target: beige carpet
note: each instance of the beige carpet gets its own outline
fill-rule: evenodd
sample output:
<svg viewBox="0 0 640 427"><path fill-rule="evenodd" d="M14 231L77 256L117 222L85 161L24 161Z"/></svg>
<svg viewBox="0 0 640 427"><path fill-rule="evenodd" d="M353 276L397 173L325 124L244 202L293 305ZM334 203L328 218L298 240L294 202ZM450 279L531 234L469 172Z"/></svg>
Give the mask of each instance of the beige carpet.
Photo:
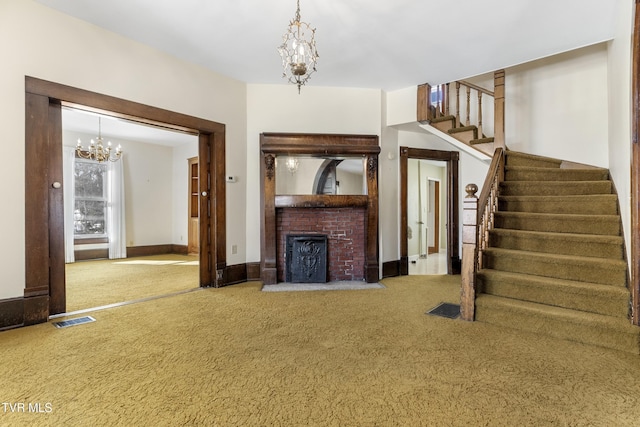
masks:
<svg viewBox="0 0 640 427"><path fill-rule="evenodd" d="M66 284L67 312L161 295L169 294L199 287L199 277L198 256L167 254L115 260L82 261L66 265Z"/></svg>
<svg viewBox="0 0 640 427"><path fill-rule="evenodd" d="M424 314L441 302L458 302L459 276L413 276L382 280L386 288L354 291L260 292L261 284L256 282L217 289L208 289L92 313L97 322L59 330L47 323L0 333L0 370L2 402L41 404L42 413L13 413L0 407L0 425L97 426L466 426L637 426L640 419L640 385L634 378L640 370L639 356L523 333L483 323L469 323Z"/></svg>

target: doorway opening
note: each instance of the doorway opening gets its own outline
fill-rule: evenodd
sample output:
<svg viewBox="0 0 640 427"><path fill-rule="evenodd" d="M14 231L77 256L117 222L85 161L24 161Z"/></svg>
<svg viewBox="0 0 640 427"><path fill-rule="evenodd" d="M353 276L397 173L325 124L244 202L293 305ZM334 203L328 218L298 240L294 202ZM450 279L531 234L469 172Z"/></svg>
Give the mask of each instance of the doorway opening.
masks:
<svg viewBox="0 0 640 427"><path fill-rule="evenodd" d="M108 115L86 111L78 107L71 108L62 106L62 128L64 192L66 313L186 291L198 287L198 246L188 247L193 234L198 235L199 200L197 167L198 141L197 135L137 123ZM77 155L77 143L87 149L96 136L103 138L104 146L123 146L124 153L119 160L100 162Z"/></svg>
<svg viewBox="0 0 640 427"><path fill-rule="evenodd" d="M440 192L441 182L446 186L447 175L446 162L422 159L409 158L407 168L407 240L409 264L409 274L429 275L434 274L447 274L447 258L446 254L447 246L446 221L441 221L441 218L446 217L446 202L445 193Z"/></svg>
<svg viewBox="0 0 640 427"><path fill-rule="evenodd" d="M64 186L62 144L62 106L82 108L96 113L109 115L148 125L155 125L196 135L198 140L200 209L199 216L200 250L198 258L199 286L224 286L226 265L226 238L224 161L225 151L225 126L222 124L121 99L26 76L25 83L26 112L25 117L25 186L26 270L24 300L24 324L32 324L47 321L48 316L66 312L66 300L63 190Z"/></svg>
<svg viewBox="0 0 640 427"><path fill-rule="evenodd" d="M459 274L460 270L458 219L458 152L400 147L401 201L400 260L400 274Z"/></svg>

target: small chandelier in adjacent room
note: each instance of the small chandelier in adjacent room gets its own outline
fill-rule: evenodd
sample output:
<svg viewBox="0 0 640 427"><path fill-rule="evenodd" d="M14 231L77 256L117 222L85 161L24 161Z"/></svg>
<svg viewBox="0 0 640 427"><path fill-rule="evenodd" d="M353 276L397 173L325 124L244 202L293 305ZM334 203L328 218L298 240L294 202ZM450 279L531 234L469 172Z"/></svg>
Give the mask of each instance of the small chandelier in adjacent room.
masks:
<svg viewBox="0 0 640 427"><path fill-rule="evenodd" d="M283 43L278 49L282 59L283 67L283 78L287 78L289 82L297 85L299 93L301 86L305 84L316 70L316 64L318 57L314 38L315 36L315 28L312 28L309 23L301 22L299 0L297 0L297 8L295 18L290 23L287 31L283 37Z"/></svg>
<svg viewBox="0 0 640 427"><path fill-rule="evenodd" d="M297 158L293 157L288 157L285 162L285 165L288 171L292 174L296 173L298 169L299 165L299 161Z"/></svg>
<svg viewBox="0 0 640 427"><path fill-rule="evenodd" d="M103 144L103 139L101 135L101 119L99 116L99 128L97 142L91 139L89 147L85 150L80 139L77 140L76 151L77 155L81 158L93 160L100 162L110 161L114 162L119 160L122 153L121 145L116 146L115 152L112 152L111 142L109 141L106 147Z"/></svg>

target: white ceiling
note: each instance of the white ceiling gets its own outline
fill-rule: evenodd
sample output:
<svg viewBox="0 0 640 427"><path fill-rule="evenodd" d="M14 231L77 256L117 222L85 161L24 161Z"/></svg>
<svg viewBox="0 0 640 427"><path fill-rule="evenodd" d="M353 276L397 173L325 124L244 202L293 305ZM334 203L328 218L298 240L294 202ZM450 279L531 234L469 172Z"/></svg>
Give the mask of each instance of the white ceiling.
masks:
<svg viewBox="0 0 640 427"><path fill-rule="evenodd" d="M319 58L317 70L308 84L315 86L355 87L393 90L425 83L437 84L462 79L608 40L613 39L616 11L619 0L300 0L301 18L315 27ZM296 0L35 0L40 3L227 76L249 83L283 84L281 62L277 49L289 22L295 16Z"/></svg>
<svg viewBox="0 0 640 427"><path fill-rule="evenodd" d="M106 143L109 139L140 142L168 146L176 146L188 143L197 143L198 139L197 136L153 126L130 121L114 117L77 109L64 107L62 110L62 124L64 130L86 134L95 139L98 135L99 129L99 116L101 120L100 126L102 135ZM84 145L88 145L89 139L83 141ZM123 149L126 150L126 143L123 143Z"/></svg>
<svg viewBox="0 0 640 427"><path fill-rule="evenodd" d="M323 86L354 87L394 90L424 83L437 84L477 75L611 39L614 34L614 21L618 0L300 0L301 18L317 29L316 38L319 55L318 70L308 84ZM280 58L277 49L288 24L295 14L296 0L37 0L38 2L225 75L250 83L283 83Z"/></svg>

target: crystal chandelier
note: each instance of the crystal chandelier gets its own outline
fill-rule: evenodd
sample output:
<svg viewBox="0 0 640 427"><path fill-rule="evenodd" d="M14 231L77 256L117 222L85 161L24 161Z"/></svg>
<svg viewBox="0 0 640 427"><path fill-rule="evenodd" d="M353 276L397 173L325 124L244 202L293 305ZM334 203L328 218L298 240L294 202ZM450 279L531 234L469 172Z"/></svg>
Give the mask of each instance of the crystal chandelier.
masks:
<svg viewBox="0 0 640 427"><path fill-rule="evenodd" d="M101 119L99 116L99 129L97 141L91 139L89 147L85 150L80 139L77 140L76 151L77 155L81 158L93 160L100 162L110 161L114 162L120 159L122 152L121 145L116 146L115 153L112 153L111 141L108 141L106 148L103 144L103 139L101 135Z"/></svg>
<svg viewBox="0 0 640 427"><path fill-rule="evenodd" d="M297 85L299 94L301 86L305 84L316 70L316 64L318 57L314 38L315 34L315 28L312 28L309 23L301 22L299 0L297 0L297 8L295 17L290 23L287 31L283 37L283 43L278 49L282 59L283 69L283 73L282 77L287 79L289 82Z"/></svg>
<svg viewBox="0 0 640 427"><path fill-rule="evenodd" d="M296 173L298 169L299 165L299 161L297 158L293 157L288 157L285 162L286 167L288 171L292 174Z"/></svg>

